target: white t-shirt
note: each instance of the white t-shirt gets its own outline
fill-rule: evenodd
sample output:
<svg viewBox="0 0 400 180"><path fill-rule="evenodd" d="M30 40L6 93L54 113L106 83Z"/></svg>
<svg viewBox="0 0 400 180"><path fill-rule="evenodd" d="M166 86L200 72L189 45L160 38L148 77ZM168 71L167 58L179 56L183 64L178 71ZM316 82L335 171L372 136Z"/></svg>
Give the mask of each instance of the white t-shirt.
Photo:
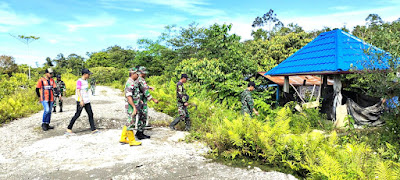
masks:
<svg viewBox="0 0 400 180"><path fill-rule="evenodd" d="M81 96L83 101L85 104L90 103L89 96L89 92L88 94L89 89L89 85L87 80L83 80L81 77L80 79L78 79L76 86L76 100L78 101L82 101L79 98L77 90L80 89Z"/></svg>

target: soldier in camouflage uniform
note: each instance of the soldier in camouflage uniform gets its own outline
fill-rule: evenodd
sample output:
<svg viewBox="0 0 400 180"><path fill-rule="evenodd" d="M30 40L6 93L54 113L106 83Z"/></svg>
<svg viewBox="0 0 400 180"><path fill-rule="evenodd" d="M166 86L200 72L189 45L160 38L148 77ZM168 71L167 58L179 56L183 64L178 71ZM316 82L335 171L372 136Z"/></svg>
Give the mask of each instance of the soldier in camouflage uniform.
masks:
<svg viewBox="0 0 400 180"><path fill-rule="evenodd" d="M149 91L149 89L154 89L147 85L147 83L144 78L148 73L145 67L141 66L140 66L138 70L139 74L138 82L139 86L140 108L137 110L141 113L139 113L139 118L136 136L139 140L144 139L148 139L151 137L149 136L144 134L145 126L146 126L148 109L147 102L151 100L152 100L156 103L158 103L158 101L152 97Z"/></svg>
<svg viewBox="0 0 400 180"><path fill-rule="evenodd" d="M135 68L133 68L129 70L129 77L125 85L125 107L128 117L127 123L126 124L123 128L120 140L121 143L129 144L133 146L141 145L141 142L137 142L134 135L133 131L135 127L135 123L136 115L138 114L139 104L139 85L137 80L138 76L138 70Z"/></svg>
<svg viewBox="0 0 400 180"><path fill-rule="evenodd" d="M57 75L57 80L55 81L58 88L54 89L54 97L53 112L56 112L56 103L58 98L58 103L60 107L60 111L58 112L62 112L63 103L63 99L61 98L65 95L64 92L66 91L66 87L64 82L61 79L61 75Z"/></svg>
<svg viewBox="0 0 400 180"><path fill-rule="evenodd" d="M187 109L189 97L186 93L186 91L183 85L187 81L188 77L186 74L182 74L181 77L181 78L177 84L177 102L179 118L178 116L172 123L171 121L170 128L174 130L175 130L175 125L179 123L181 121L185 121L185 129L186 131L190 131L191 125L191 123L188 111Z"/></svg>
<svg viewBox="0 0 400 180"><path fill-rule="evenodd" d="M95 78L92 78L90 82L90 87L93 97L95 94L96 80Z"/></svg>
<svg viewBox="0 0 400 180"><path fill-rule="evenodd" d="M254 103L253 99L251 95L251 90L252 92L255 88L255 83L253 82L249 82L248 86L241 94L242 112L244 114L249 114L251 118L253 115L253 111L257 116L258 114L254 107Z"/></svg>

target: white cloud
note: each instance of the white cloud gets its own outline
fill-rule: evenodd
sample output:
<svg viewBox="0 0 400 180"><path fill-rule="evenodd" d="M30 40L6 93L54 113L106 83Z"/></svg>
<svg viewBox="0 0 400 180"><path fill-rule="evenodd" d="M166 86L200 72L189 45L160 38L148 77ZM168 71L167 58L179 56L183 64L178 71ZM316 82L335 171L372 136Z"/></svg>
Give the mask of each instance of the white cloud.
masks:
<svg viewBox="0 0 400 180"><path fill-rule="evenodd" d="M54 39L49 39L51 40L47 40L52 44L54 44L58 43L58 40Z"/></svg>
<svg viewBox="0 0 400 180"><path fill-rule="evenodd" d="M113 9L125 11L140 12L141 12L144 10L136 7L132 7L132 5L131 4L127 5L126 4L122 5L119 5L119 6L114 2L116 1L105 0L101 0L100 3L101 4L103 8L109 9Z"/></svg>
<svg viewBox="0 0 400 180"><path fill-rule="evenodd" d="M396 20L400 17L398 10L400 7L393 6L387 7L363 10L353 11L348 10L340 13L335 13L327 14L316 16L307 16L285 17L277 17L286 25L292 23L297 24L307 31L310 31L324 28L325 27L336 28L340 28L345 25L348 29L352 30L354 26L361 25L365 25L365 19L368 15L372 13L377 13L385 21L390 22ZM236 34L240 36L242 41L245 40L252 39L251 32L256 29L251 27L251 26L255 16L250 14L234 14L229 17L223 16L215 17L198 21L202 26L207 27L215 23L222 24L232 24L231 34Z"/></svg>
<svg viewBox="0 0 400 180"><path fill-rule="evenodd" d="M4 26L0 25L0 32L4 32L2 33L9 32L11 28L12 27L7 26Z"/></svg>
<svg viewBox="0 0 400 180"><path fill-rule="evenodd" d="M34 67L36 67L36 62L40 67L45 61L46 56L35 55L17 54L13 55L14 58L16 63L19 64L26 64L30 65Z"/></svg>
<svg viewBox="0 0 400 180"><path fill-rule="evenodd" d="M166 6L185 12L189 13L193 15L204 16L214 16L221 15L225 14L225 12L221 10L218 9L208 8L204 6L210 5L209 4L202 0L168 0L170 1L162 0L141 0L142 2L147 3Z"/></svg>
<svg viewBox="0 0 400 180"><path fill-rule="evenodd" d="M384 21L391 21L395 20L393 14L397 14L399 7L395 7L387 7L372 9L353 11L344 11L346 12L328 14L317 16L310 16L296 17L292 18L290 17L280 18L282 22L286 25L286 24L293 23L297 24L305 29L303 30L309 31L317 29L322 29L323 27L338 28L345 26L350 29L358 25L365 25L365 19L368 15L372 13L376 13L381 16Z"/></svg>
<svg viewBox="0 0 400 180"><path fill-rule="evenodd" d="M47 33L44 35L42 35L44 41L48 42L51 44L61 44L64 46L76 46L77 44L86 42L88 41L84 38L79 36L79 34L74 35L70 35L56 34Z"/></svg>
<svg viewBox="0 0 400 180"><path fill-rule="evenodd" d="M232 28L231 29L230 34L235 34L240 36L242 41L252 39L251 33L253 29L251 25L254 19L252 16L248 15L238 15L240 14L229 17L223 16L217 17L210 19L204 19L199 21L200 26L208 28L210 26L216 23L220 25L225 24L230 25L228 24L232 24Z"/></svg>
<svg viewBox="0 0 400 180"><path fill-rule="evenodd" d="M214 16L221 15L225 14L225 12L221 10L212 8L208 8L209 3L203 0L101 0L100 3L106 8L117 8L123 10L129 8L127 9L133 8L138 9L140 8L134 7L139 5L143 6L143 4L148 4L155 5L164 6L188 13L193 15L202 16Z"/></svg>
<svg viewBox="0 0 400 180"><path fill-rule="evenodd" d="M40 18L33 14L17 14L8 4L4 2L0 2L0 32L8 32L13 28L17 26L24 26L31 25L40 24L45 20L41 18Z"/></svg>
<svg viewBox="0 0 400 180"><path fill-rule="evenodd" d="M83 28L103 27L104 27L113 25L116 21L116 19L115 18L108 15L99 15L101 16L93 17L84 17L82 16L76 17L77 21L75 22L67 22L63 24L68 27L68 31L73 32Z"/></svg>

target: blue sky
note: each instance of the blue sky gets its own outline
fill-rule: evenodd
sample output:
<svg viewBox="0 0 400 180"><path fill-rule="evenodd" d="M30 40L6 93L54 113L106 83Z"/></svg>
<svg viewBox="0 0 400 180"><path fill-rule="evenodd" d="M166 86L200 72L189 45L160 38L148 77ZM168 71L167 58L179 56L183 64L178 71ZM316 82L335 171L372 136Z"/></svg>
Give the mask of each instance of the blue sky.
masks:
<svg viewBox="0 0 400 180"><path fill-rule="evenodd" d="M36 67L35 62L43 64L46 57L55 58L60 52L67 56L72 53L87 57L85 52L95 52L114 45L125 47L129 46L135 48L137 40L141 38L155 39L163 32L164 26L169 25L185 26L194 21L205 27L215 23L233 23L232 33L236 33L244 39L251 39L251 25L255 17L263 15L270 9L275 10L279 19L285 24L293 22L301 26L308 31L321 28L325 26L333 28L345 26L351 28L357 25L364 25L366 16L371 13L378 13L384 21L392 21L400 18L400 0L372 0L368 1L362 0L282 0L278 1L264 0L217 0L107 0L41 0L35 1L29 0L12 0L4 1L0 0L0 55L6 55L13 56L18 64L26 63ZM24 44L9 35L29 35L40 36L39 40L31 43L29 52Z"/></svg>

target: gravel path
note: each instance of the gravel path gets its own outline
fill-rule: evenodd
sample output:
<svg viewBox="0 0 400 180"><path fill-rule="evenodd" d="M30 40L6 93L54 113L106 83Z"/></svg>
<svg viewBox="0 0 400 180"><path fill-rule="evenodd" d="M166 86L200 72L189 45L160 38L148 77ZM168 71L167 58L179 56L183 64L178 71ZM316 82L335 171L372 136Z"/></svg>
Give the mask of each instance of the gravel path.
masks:
<svg viewBox="0 0 400 180"><path fill-rule="evenodd" d="M98 86L96 90L97 94L91 97L93 111L97 126L101 132L97 134L90 134L88 119L86 113L82 112L81 117L76 121L73 130L77 135L64 135L65 129L76 109L74 98L65 98L64 112L52 114L51 124L56 128L43 133L40 126L43 111L26 118L16 120L0 128L0 179L95 179L222 179L269 179L273 180L280 179L297 179L293 176L277 172L263 172L259 168L245 169L231 167L213 162L203 157L209 149L204 144L198 143L186 143L181 141L185 136L187 132L177 131L172 131L166 128L155 128L146 132L151 135L151 139L143 140L141 146L131 147L127 145L122 145L118 142L122 126L125 122L124 101L120 91L106 87ZM150 110L148 118L155 120L170 121L172 117Z"/></svg>

